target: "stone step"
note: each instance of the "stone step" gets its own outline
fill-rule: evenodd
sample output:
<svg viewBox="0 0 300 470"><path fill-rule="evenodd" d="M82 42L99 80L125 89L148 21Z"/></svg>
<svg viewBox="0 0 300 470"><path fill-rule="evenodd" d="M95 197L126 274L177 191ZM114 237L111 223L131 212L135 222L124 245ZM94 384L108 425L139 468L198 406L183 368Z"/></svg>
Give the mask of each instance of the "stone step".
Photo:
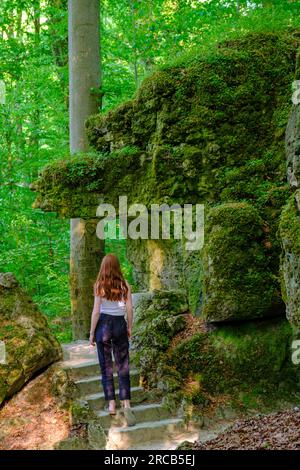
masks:
<svg viewBox="0 0 300 470"><path fill-rule="evenodd" d="M100 392L98 393L90 394L83 397L89 404L91 408L95 411L99 410L103 410L106 405L105 396L104 397L104 392ZM143 396L144 390L142 387L138 386L133 386L135 387L131 387L131 404L136 404L134 403L140 402L141 397ZM119 403L119 399L118 397L119 393L117 387L116 390L116 402Z"/></svg>
<svg viewBox="0 0 300 470"><path fill-rule="evenodd" d="M134 426L130 427L113 427L109 429L106 447L107 450L135 449L139 444L147 442L170 439L169 438L174 434L179 432L185 428L185 425L183 420L179 418L171 418L167 419L163 419L155 421L150 421L138 423Z"/></svg>
<svg viewBox="0 0 300 470"><path fill-rule="evenodd" d="M97 351L96 347L90 346L89 341L87 340L78 340L71 343L66 344L62 344L63 355L63 359L66 361L70 360L79 359L93 360L97 359Z"/></svg>
<svg viewBox="0 0 300 470"><path fill-rule="evenodd" d="M163 407L161 403L152 403L148 404L144 404L131 407L135 415L137 422L138 423L150 421L157 421L161 419L166 419L170 417L170 412ZM94 412L98 418L101 424L105 429L109 429L111 427L121 427L126 426L126 423L123 412L121 410L117 410L116 416L111 417L108 411L104 410Z"/></svg>
<svg viewBox="0 0 300 470"><path fill-rule="evenodd" d="M69 376L71 380L76 381L84 378L96 376L98 373L100 376L100 368L99 363L97 359L92 360L80 359L70 360L61 362L61 366L67 371Z"/></svg>
<svg viewBox="0 0 300 470"><path fill-rule="evenodd" d="M149 448L154 449L157 442L165 449L175 448L174 436L182 435L188 432L183 419L171 416L169 411L163 407L161 403L147 403L147 394L139 384L139 375L131 360L132 368L130 372L131 380L131 404L137 420L136 425L131 427L127 426L122 410L118 409L116 416L111 417L106 409L107 404L105 400L101 382L101 374L96 349L90 347L87 341L78 341L64 346L64 361L60 363L68 373L69 377L75 382L80 391L80 396L89 403L96 416L95 424L89 425L89 441L92 448L97 449L105 448L109 450ZM114 363L114 372L117 406L120 406L118 383L116 368Z"/></svg>
<svg viewBox="0 0 300 470"><path fill-rule="evenodd" d="M155 440L147 442L142 442L133 446L135 447L130 447L125 450L176 450L179 445L184 441L188 441L192 443L199 440L199 431L192 431L194 432L186 431L181 432L179 433L175 433L170 436L164 438L160 440Z"/></svg>
<svg viewBox="0 0 300 470"><path fill-rule="evenodd" d="M97 393L102 389L101 376L99 373L98 375L85 377L79 380L76 380L75 383L80 391L80 396ZM130 373L131 386L138 386L140 377L137 370L133 369ZM116 372L114 373L115 385L118 388L118 376ZM99 365L98 368L99 370Z"/></svg>

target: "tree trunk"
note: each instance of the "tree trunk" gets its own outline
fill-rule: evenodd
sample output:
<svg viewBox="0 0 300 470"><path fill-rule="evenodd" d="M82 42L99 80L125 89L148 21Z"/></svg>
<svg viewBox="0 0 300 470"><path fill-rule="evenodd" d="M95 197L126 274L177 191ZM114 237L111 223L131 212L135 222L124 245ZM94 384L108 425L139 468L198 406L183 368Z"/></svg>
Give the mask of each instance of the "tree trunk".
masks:
<svg viewBox="0 0 300 470"><path fill-rule="evenodd" d="M84 124L86 119L89 115L94 114L98 111L98 105L97 94L91 92L91 88L100 89L100 60L99 56L100 44L99 18L100 14L99 0L69 0L68 4L69 20L69 91L70 133L70 147L71 153L88 150L88 144ZM86 339L89 333L90 325L90 320L93 304L93 285L98 272L104 249L104 244L96 235L96 224L99 219L85 220L76 218L71 220L70 267L70 287L73 328L73 339Z"/></svg>
<svg viewBox="0 0 300 470"><path fill-rule="evenodd" d="M94 114L98 111L98 104L97 95L91 92L92 88L99 89L100 85L100 43L99 20L100 13L99 4L99 0L69 0L69 67L70 75L69 80L70 96L69 100L70 110L70 144L71 152L86 151L88 146L84 125L86 119L89 115Z"/></svg>
<svg viewBox="0 0 300 470"><path fill-rule="evenodd" d="M93 286L99 270L100 263L103 257L103 245L96 235L96 226L100 219L94 219L86 220L78 218L76 219L71 219L71 242L70 279L71 297L72 315L73 335L74 339L86 339L89 335L91 314L93 306Z"/></svg>
<svg viewBox="0 0 300 470"><path fill-rule="evenodd" d="M34 103L34 109L32 113L32 130L30 138L30 144L34 150L36 155L39 149L39 141L40 119L40 110L39 108L40 104L39 89L36 91L33 99ZM33 6L33 12L34 34L34 43L37 51L40 45L40 31L41 27L40 22L40 0L35 0Z"/></svg>

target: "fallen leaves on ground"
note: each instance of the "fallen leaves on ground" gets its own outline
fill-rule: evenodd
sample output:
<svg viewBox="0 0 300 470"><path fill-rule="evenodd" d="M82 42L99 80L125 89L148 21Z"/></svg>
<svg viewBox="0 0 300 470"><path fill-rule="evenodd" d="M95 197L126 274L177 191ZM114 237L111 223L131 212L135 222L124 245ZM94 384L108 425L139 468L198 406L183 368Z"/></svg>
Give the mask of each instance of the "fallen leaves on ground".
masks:
<svg viewBox="0 0 300 470"><path fill-rule="evenodd" d="M244 420L238 421L228 429L215 438L204 443L198 442L194 443L193 449L198 450L300 450L300 410L291 410L272 413L264 416L259 416Z"/></svg>
<svg viewBox="0 0 300 470"><path fill-rule="evenodd" d="M48 370L31 381L16 395L0 409L0 450L48 450L53 449L55 443L69 436L69 419L67 411L60 410L51 393L50 388L49 372Z"/></svg>
<svg viewBox="0 0 300 470"><path fill-rule="evenodd" d="M202 319L193 315L189 313L185 314L184 315L186 321L186 325L185 328L175 335L172 340L170 346L172 348L182 341L192 337L195 334L201 332L207 332L208 327Z"/></svg>

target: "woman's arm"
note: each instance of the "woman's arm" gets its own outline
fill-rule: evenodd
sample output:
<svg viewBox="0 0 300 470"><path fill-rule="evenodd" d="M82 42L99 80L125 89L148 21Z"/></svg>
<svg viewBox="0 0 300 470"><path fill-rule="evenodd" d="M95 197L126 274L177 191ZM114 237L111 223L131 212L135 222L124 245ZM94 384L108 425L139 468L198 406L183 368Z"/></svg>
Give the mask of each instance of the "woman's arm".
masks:
<svg viewBox="0 0 300 470"><path fill-rule="evenodd" d="M95 294L94 301L94 305L91 317L91 322L90 335L89 342L90 340L90 345L95 346L95 331L100 315L100 309L101 297L96 295Z"/></svg>
<svg viewBox="0 0 300 470"><path fill-rule="evenodd" d="M126 303L127 317L127 324L128 336L130 337L132 333L133 317L133 310L132 297L131 288L128 282L126 280L126 282L128 289L128 294Z"/></svg>

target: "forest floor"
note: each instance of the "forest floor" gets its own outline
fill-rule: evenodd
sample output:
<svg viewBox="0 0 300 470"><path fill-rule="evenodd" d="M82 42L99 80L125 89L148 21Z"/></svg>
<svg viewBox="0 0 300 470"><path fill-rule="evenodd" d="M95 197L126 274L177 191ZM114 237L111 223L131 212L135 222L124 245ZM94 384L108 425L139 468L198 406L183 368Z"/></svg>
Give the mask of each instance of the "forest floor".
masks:
<svg viewBox="0 0 300 470"><path fill-rule="evenodd" d="M217 437L203 443L199 442L195 442L191 449L200 450L300 450L300 410L295 407L294 409L272 413L265 415L237 421L229 428L225 431L219 434Z"/></svg>
<svg viewBox="0 0 300 470"><path fill-rule="evenodd" d="M50 450L54 448L54 444L59 441L68 437L69 431L69 421L68 412L60 409L51 394L50 389L50 383L47 371L32 380L17 394L0 409L0 450Z"/></svg>

